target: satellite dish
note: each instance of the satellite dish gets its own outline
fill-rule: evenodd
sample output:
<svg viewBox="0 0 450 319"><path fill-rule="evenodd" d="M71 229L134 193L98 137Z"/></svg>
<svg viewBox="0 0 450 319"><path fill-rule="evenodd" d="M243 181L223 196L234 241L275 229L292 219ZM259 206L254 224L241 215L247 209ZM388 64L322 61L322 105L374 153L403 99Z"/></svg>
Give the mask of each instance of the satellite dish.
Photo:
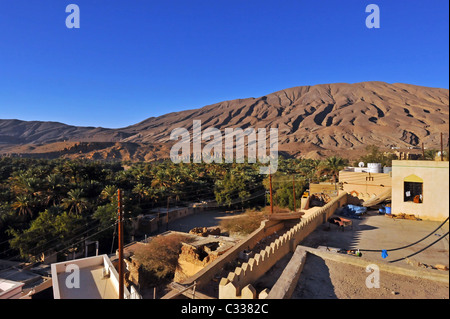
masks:
<svg viewBox="0 0 450 319"><path fill-rule="evenodd" d="M364 162L359 162L358 166L361 168L364 167Z"/></svg>

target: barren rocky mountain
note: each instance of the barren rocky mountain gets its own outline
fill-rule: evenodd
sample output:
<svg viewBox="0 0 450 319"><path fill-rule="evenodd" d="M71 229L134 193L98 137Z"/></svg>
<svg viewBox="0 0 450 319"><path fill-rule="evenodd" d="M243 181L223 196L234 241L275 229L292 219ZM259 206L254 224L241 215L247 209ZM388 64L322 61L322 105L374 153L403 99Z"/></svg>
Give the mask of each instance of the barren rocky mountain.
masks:
<svg viewBox="0 0 450 319"><path fill-rule="evenodd" d="M250 98L227 101L218 103L193 110L171 113L158 117L153 117L131 126L119 129L112 129L88 127L78 127L52 122L27 122L15 120L0 120L0 154L20 154L24 156L65 157L77 158L149 160L167 156L173 142L169 140L171 131L176 128L185 128L192 132L193 120L201 120L202 128L215 127L224 132L224 128L278 128L279 150L294 156L316 157L334 154L350 154L361 150L368 145L376 145L383 148L397 147L403 149L424 145L428 148L440 148L440 132L444 133L445 146L448 142L449 122L449 90L396 83L392 84L381 82L362 82L353 84L340 83L294 87L257 98Z"/></svg>

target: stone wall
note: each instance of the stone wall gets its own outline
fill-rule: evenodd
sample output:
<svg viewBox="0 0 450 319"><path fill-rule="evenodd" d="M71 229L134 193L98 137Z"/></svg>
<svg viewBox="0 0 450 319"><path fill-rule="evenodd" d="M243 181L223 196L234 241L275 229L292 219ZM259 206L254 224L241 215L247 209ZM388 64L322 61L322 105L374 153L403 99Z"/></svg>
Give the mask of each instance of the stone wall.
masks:
<svg viewBox="0 0 450 319"><path fill-rule="evenodd" d="M197 286L199 289L209 284L216 274L222 271L222 270L226 264L235 260L243 250L250 250L254 247L264 238L271 235L284 228L284 223L279 221L270 221L266 220L262 222L260 227L243 240L234 246L217 259L195 274L195 275L188 278L181 283L185 285L189 285L196 282Z"/></svg>
<svg viewBox="0 0 450 319"><path fill-rule="evenodd" d="M161 208L161 211L154 210L152 214L143 215L139 215L137 219L132 219L132 233L137 236L150 235L160 230L165 228L167 224L167 209ZM201 207L187 207L171 208L168 213L169 215L169 224L174 221L181 218L207 210L207 207L199 206Z"/></svg>
<svg viewBox="0 0 450 319"><path fill-rule="evenodd" d="M225 253L233 245L217 241L215 242L211 242L199 245L182 243L181 252L178 259L178 266L175 272L174 279L175 282L180 282L194 275Z"/></svg>
<svg viewBox="0 0 450 319"><path fill-rule="evenodd" d="M222 278L219 284L219 299L254 299L262 297L257 293L252 284L263 275L289 252L294 252L296 246L334 213L336 209L347 203L347 193L342 193L327 204L301 220L301 221L258 253L247 262L238 267L225 278ZM267 296L267 291L263 291L264 298Z"/></svg>

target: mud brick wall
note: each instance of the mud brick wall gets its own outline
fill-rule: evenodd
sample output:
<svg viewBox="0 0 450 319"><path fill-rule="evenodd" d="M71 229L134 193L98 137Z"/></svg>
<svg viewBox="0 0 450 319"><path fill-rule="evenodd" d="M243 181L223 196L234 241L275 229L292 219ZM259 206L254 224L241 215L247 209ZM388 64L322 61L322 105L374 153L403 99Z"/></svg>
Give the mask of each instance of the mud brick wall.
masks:
<svg viewBox="0 0 450 319"><path fill-rule="evenodd" d="M262 222L260 227L248 236L248 237L237 244L230 249L219 258L215 260L197 273L183 281L182 284L186 285L193 284L195 281L199 289L206 285L210 284L215 275L222 271L223 267L228 263L234 261L239 255L239 253L245 250L250 250L256 246L258 242L262 240L262 239L279 231L284 228L284 223L279 221L270 221L266 220Z"/></svg>

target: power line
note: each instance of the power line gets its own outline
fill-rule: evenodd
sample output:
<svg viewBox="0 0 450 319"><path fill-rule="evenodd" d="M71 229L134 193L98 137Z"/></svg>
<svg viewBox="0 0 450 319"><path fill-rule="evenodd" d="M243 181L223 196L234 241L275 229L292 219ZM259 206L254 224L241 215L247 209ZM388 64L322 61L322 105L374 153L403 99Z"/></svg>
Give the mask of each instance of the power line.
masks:
<svg viewBox="0 0 450 319"><path fill-rule="evenodd" d="M77 232L83 228L94 223L94 222L98 222L98 220L93 220L91 221L85 225L81 226L78 228L77 228L75 232ZM33 248L35 249L39 248L53 241L61 238L56 237L54 238L49 240L43 244L42 244L39 246ZM4 254L9 251L12 250L14 250L14 248L10 248L5 251L1 252L0 253L0 254ZM35 240L43 237L47 235L45 234L43 234L39 236L33 239L35 239ZM12 238L6 241L5 242L12 240L14 238ZM79 235L75 235L76 238ZM91 229L93 229L92 227Z"/></svg>
<svg viewBox="0 0 450 319"><path fill-rule="evenodd" d="M415 255L416 255L432 246L444 238L450 233L448 232L442 236L427 246L416 252L405 257L401 258L391 261L388 262L391 263L392 263L409 258Z"/></svg>
<svg viewBox="0 0 450 319"><path fill-rule="evenodd" d="M108 226L97 232L89 236L84 238L81 240L66 246L63 248L57 251L56 251L46 257L51 257L56 255L61 252L69 248L77 245L82 242L83 242L92 237L97 235L102 232L103 232L116 225L117 223L117 221L112 224L113 225ZM15 265L2 270L3 271L5 271L11 269L16 269ZM9 275L11 276L6 276L1 278L0 281L8 278L12 276L13 274ZM35 265L41 263L39 262L35 262L30 266L27 267L31 267ZM40 254L35 254L37 255L33 255L32 257L36 257Z"/></svg>
<svg viewBox="0 0 450 319"><path fill-rule="evenodd" d="M96 226L91 228L87 230L80 234L72 236L71 238L67 239L62 243L65 243L70 242L70 241L80 237L92 230L98 227L98 225ZM59 239L60 238L55 238L51 240L50 240L39 246L37 247L41 247L55 240ZM45 250L31 256L31 257L35 257L46 252L44 251L50 248L46 248ZM15 258L20 257L20 253L16 255L11 257L6 260L11 260Z"/></svg>
<svg viewBox="0 0 450 319"><path fill-rule="evenodd" d="M395 251L407 248L412 246L424 240L433 234L438 230L448 221L449 217L447 217L445 221L441 223L438 227L426 236L419 240L413 243L409 244L408 245L392 249L387 249L384 251ZM384 250L379 250L359 249L360 251L373 252L381 252Z"/></svg>

